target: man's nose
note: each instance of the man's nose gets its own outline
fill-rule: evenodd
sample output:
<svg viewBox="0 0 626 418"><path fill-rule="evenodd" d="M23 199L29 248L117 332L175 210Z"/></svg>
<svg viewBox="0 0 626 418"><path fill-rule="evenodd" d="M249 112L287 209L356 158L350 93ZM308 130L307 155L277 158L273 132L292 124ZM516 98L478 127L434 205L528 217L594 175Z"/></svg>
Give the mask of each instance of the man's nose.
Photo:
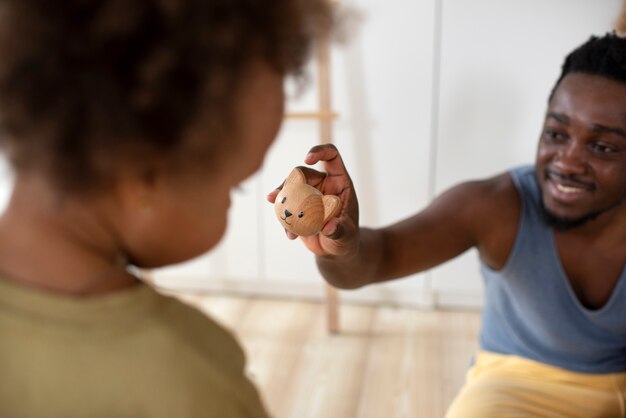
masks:
<svg viewBox="0 0 626 418"><path fill-rule="evenodd" d="M575 174L584 174L587 162L586 160L587 156L587 152L585 144L580 141L572 141L559 150L555 164L560 171Z"/></svg>
<svg viewBox="0 0 626 418"><path fill-rule="evenodd" d="M293 213L289 212L286 208L284 212L285 213L285 217L287 218L291 216L293 215L291 214Z"/></svg>

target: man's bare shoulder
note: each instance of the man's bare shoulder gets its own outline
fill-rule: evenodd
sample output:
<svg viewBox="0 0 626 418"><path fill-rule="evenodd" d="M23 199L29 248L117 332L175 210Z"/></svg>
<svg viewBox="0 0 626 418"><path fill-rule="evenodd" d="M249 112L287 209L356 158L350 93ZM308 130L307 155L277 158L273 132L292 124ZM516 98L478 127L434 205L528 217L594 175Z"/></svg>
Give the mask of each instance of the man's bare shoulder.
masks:
<svg viewBox="0 0 626 418"><path fill-rule="evenodd" d="M428 269L453 258L473 247L478 249L483 259L491 265L497 267L502 259L508 255L507 250L511 248L514 240L519 214L519 199L510 174L502 174L487 179L464 182L452 187L433 200L429 206L409 218L382 229L383 242L385 255L380 277L388 278L399 277Z"/></svg>
<svg viewBox="0 0 626 418"><path fill-rule="evenodd" d="M468 212L471 216L488 217L494 213L505 211L519 212L519 196L510 173L506 172L489 178L467 181L452 187L447 191L441 195L439 199L445 200L457 205L462 204L457 209L463 212Z"/></svg>
<svg viewBox="0 0 626 418"><path fill-rule="evenodd" d="M467 205L463 212L467 222L471 224L481 258L489 265L496 268L503 266L513 245L518 226L521 206L519 194L510 173L506 172L486 179L471 181L459 185L459 192L465 195L463 199Z"/></svg>
<svg viewBox="0 0 626 418"><path fill-rule="evenodd" d="M519 206L519 196L511 175L508 171L489 178L471 181L466 183L469 192L481 198L486 207L487 211L495 206L498 207L502 205L515 207ZM500 209L504 209L502 206Z"/></svg>

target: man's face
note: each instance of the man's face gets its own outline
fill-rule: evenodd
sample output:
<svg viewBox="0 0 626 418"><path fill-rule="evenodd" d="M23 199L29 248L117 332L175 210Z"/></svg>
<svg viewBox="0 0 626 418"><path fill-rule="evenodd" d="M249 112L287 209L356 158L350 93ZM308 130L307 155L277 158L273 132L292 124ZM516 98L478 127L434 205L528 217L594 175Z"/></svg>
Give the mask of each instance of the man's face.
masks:
<svg viewBox="0 0 626 418"><path fill-rule="evenodd" d="M550 218L557 221L557 225L567 228L577 226L589 220L615 213L623 213L626 209L624 202L626 195L626 84L598 76L572 72L560 82L549 104L536 158L536 168L542 194L543 205Z"/></svg>

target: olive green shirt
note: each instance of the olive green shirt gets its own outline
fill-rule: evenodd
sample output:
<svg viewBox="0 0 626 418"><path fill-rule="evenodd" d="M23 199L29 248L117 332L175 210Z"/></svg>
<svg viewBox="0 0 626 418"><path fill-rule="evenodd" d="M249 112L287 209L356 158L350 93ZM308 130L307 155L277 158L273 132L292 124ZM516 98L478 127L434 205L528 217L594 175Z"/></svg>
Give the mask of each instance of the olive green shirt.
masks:
<svg viewBox="0 0 626 418"><path fill-rule="evenodd" d="M160 295L147 285L140 284L130 289L98 297L76 298L38 291L0 279L0 416L16 418L27 417L217 417L268 417L258 393L244 373L244 355L239 345L227 331L197 310L173 298Z"/></svg>

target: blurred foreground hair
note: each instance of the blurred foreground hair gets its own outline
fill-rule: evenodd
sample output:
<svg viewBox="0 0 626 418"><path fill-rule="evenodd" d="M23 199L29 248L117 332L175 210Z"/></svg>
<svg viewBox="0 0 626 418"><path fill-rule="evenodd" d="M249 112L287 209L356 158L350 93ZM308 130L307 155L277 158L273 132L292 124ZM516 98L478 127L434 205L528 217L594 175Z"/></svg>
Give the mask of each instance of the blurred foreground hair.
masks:
<svg viewBox="0 0 626 418"><path fill-rule="evenodd" d="M14 168L19 171L35 170L49 175L58 186L68 191L83 191L104 186L118 162L151 155L166 156L181 146L185 131L199 114L210 118L215 131L206 134L206 154L210 155L225 140L217 133L233 128L233 100L247 70L256 62L263 62L282 75L300 75L313 39L332 25L330 12L325 0L69 0L61 2L46 0L0 0L0 145L7 154Z"/></svg>

